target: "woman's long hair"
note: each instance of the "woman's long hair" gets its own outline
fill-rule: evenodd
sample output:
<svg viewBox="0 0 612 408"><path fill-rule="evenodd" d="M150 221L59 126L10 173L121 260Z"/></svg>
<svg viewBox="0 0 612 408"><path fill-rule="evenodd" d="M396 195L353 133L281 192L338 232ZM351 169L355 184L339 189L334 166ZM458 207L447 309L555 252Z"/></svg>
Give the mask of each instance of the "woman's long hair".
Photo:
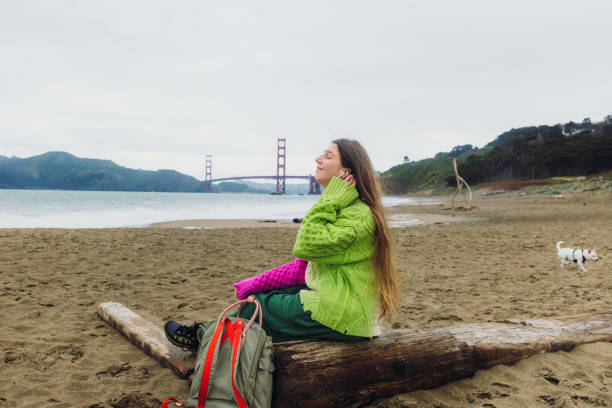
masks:
<svg viewBox="0 0 612 408"><path fill-rule="evenodd" d="M381 201L381 191L378 176L374 170L367 152L358 141L342 138L331 142L337 145L340 156L342 166L350 169L356 183L356 188L360 197L370 208L374 217L376 225L376 237L373 257L374 267L376 271L380 306L380 318L388 320L397 306L399 293L397 268L393 260L392 251L393 247L389 229L384 215L384 211Z"/></svg>

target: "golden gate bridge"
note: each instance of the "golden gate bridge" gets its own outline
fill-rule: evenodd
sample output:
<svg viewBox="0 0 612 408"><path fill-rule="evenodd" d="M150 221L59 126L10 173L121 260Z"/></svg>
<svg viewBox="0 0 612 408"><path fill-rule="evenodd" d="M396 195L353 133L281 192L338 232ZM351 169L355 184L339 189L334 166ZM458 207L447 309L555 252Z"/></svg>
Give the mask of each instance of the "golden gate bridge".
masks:
<svg viewBox="0 0 612 408"><path fill-rule="evenodd" d="M212 178L212 155L207 154L205 164L204 192L212 192L212 183L217 182L234 180L257 179L276 179L276 192L271 194L286 194L286 187L285 183L286 179L307 179L309 182L309 194L321 194L321 186L312 175L302 176L287 176L285 173L285 167L286 151L285 146L286 138L278 138L277 143L277 169L276 176L244 176L238 177Z"/></svg>

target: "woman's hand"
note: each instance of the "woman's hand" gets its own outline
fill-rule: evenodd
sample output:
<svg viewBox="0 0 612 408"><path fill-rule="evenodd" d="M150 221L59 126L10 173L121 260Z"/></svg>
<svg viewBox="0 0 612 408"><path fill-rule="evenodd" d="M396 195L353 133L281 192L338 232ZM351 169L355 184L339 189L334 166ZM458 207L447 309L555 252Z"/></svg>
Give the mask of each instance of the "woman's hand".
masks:
<svg viewBox="0 0 612 408"><path fill-rule="evenodd" d="M352 174L348 173L338 177L341 178L343 180L348 182L350 186L355 186L356 182L354 177Z"/></svg>

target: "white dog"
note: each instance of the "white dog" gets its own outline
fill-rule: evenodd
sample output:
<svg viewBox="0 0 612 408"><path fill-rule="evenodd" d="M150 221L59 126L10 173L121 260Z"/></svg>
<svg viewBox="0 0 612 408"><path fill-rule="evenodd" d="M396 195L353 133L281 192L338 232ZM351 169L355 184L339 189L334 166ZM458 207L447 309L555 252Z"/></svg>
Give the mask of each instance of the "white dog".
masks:
<svg viewBox="0 0 612 408"><path fill-rule="evenodd" d="M584 264L587 260L598 261L599 259L596 254L594 249L583 249L561 248L561 244L565 241L559 241L556 245L558 252L557 254L561 262L560 266L563 270L565 264L568 264L572 261L578 264L582 271L587 271L584 266Z"/></svg>

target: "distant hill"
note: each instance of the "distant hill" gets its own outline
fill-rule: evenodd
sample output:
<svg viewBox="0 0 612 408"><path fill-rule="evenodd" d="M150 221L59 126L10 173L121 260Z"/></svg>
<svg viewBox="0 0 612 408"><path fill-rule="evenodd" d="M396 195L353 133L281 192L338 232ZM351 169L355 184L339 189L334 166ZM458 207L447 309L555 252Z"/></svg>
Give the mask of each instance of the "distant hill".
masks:
<svg viewBox="0 0 612 408"><path fill-rule="evenodd" d="M120 166L109 160L79 158L64 152L50 152L28 158L6 157L0 157L0 188L41 189L92 190L117 191L195 192L203 190L202 182L193 177L185 175L173 170L161 170L153 171L132 169Z"/></svg>
<svg viewBox="0 0 612 408"><path fill-rule="evenodd" d="M171 170L161 170L153 171L132 169L120 166L110 160L79 158L65 152L50 152L28 158L6 157L0 155L0 188L8 189L53 189L76 190L127 191L186 192L203 192L203 182L193 177ZM276 183L258 183L244 180L236 182L221 182L213 184L213 192L246 193L269 193L275 191ZM308 184L286 184L287 194L308 193Z"/></svg>
<svg viewBox="0 0 612 408"><path fill-rule="evenodd" d="M447 153L443 152L437 154L433 158L397 165L381 174L383 189L387 194L399 194L429 190L439 192L456 184L451 160L456 157L459 173L471 185L491 181L536 179L561 176L584 176L612 170L612 117L608 116L604 122L593 123L587 118L580 125L570 121L564 125L524 127L510 130L501 134L481 149L469 145L457 146Z"/></svg>

